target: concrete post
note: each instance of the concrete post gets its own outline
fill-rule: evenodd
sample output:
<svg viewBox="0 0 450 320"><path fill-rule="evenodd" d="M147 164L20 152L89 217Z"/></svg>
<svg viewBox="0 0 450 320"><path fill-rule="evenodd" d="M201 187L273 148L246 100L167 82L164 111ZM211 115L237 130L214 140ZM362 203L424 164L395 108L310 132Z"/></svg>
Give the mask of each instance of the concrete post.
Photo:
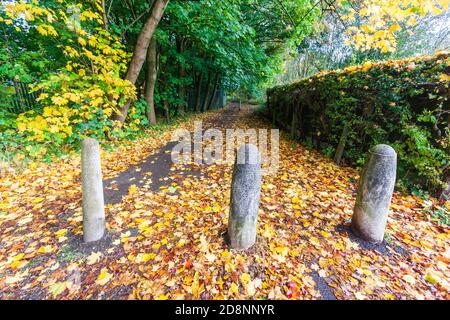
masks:
<svg viewBox="0 0 450 320"><path fill-rule="evenodd" d="M380 144L376 146L370 151L370 155L361 174L357 198L355 204L351 227L353 231L358 237L371 242L382 242L387 221L387 218L396 178L397 154L393 148L387 145Z"/></svg>
<svg viewBox="0 0 450 320"><path fill-rule="evenodd" d="M83 234L84 242L90 242L98 240L103 237L105 230L104 199L102 177L101 169L100 150L98 141L92 138L88 138L82 141L82 196L83 218Z"/></svg>
<svg viewBox="0 0 450 320"><path fill-rule="evenodd" d="M246 144L239 148L234 166L231 191L231 198L229 219L228 226L228 234L231 247L238 250L244 250L252 246L256 240L256 229L260 195L262 171L261 166L261 157L256 146L251 144Z"/></svg>

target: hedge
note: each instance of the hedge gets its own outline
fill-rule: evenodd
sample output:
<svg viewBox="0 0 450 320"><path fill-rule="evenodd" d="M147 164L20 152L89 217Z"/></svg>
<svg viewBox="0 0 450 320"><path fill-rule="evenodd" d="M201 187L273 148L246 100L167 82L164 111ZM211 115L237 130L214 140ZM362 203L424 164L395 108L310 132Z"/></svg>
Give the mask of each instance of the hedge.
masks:
<svg viewBox="0 0 450 320"><path fill-rule="evenodd" d="M367 152L371 146L381 143L392 145L398 154L398 186L424 189L435 193L446 189L450 180L450 112L449 108L450 52L441 51L432 56L425 56L401 60L367 63L357 66L351 66L346 69L322 72L311 77L288 84L267 89L267 110L275 125L290 131L291 135L335 158L338 163L343 162L350 165L360 165L364 163Z"/></svg>

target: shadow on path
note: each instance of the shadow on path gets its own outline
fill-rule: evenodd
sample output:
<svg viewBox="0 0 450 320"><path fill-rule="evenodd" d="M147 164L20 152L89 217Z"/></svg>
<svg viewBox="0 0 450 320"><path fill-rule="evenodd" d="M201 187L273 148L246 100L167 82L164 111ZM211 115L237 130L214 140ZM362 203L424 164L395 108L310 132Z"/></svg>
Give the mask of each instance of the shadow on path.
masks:
<svg viewBox="0 0 450 320"><path fill-rule="evenodd" d="M171 155L171 149L179 142L175 141L169 141L168 143L151 155L147 157L144 161L137 165L131 166L117 176L103 181L104 189L104 194L105 204L116 204L121 202L123 197L128 193L130 186L134 184L139 188L147 188L153 192L157 192L163 186L169 185L171 181L163 179L169 177L169 173L173 173L184 176L190 175L197 176L201 176L201 172L193 170L176 171L171 171L172 164ZM239 111L233 104L221 110L211 119L204 122L202 126L203 131L209 128L232 128L235 121L244 111ZM246 112L251 112L252 108L247 107Z"/></svg>

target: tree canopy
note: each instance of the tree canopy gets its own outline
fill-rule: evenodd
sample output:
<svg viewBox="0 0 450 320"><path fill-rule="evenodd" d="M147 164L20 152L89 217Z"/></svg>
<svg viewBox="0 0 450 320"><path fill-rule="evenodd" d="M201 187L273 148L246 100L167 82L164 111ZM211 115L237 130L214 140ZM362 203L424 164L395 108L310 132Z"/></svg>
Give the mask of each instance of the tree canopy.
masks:
<svg viewBox="0 0 450 320"><path fill-rule="evenodd" d="M49 148L58 153L62 144L75 142L86 136L110 139L132 134L142 127L158 122L155 115L169 119L190 109L204 111L211 107L213 99L218 91L239 92L261 98L266 87L277 79L273 76L281 72L287 54L304 51L313 52L305 44L320 33L333 33L325 25L332 23L339 34L345 34L345 50L386 54L392 52L408 38L409 29L426 17L448 12L448 0L431 1L383 1L371 0L357 1L293 0L278 1L266 0L185 1L177 0L91 0L87 1L67 0L22 0L0 2L0 18L2 45L0 56L0 90L4 107L1 112L4 140L26 141L20 148L17 143L5 142L4 148L11 151L26 148L27 155L38 156L46 155ZM15 108L10 101L17 93L17 82L27 85L37 98L33 108Z"/></svg>

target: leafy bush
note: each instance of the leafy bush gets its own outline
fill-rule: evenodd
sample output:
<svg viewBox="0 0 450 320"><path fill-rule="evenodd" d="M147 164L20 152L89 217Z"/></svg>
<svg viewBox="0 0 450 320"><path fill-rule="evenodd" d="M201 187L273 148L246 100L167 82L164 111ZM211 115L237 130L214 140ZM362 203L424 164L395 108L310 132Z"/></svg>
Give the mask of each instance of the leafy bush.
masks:
<svg viewBox="0 0 450 320"><path fill-rule="evenodd" d="M112 116L125 101L136 97L135 86L127 80L122 79L130 54L126 52L117 35L104 29L101 9L95 1L87 1L74 7L69 0L55 10L51 2L34 2L7 2L0 12L0 22L15 38L4 45L10 49L0 56L0 61L4 62L0 69L0 81L4 89L8 87L4 85L14 80L26 84L38 97L39 108L32 108L17 115L3 111L0 115L0 153L19 160L30 158L48 160L54 155L58 155L73 147L77 148L79 141L88 136L102 140L123 137L139 130L140 121L145 126L145 113L135 111L142 107L142 102L136 102L135 107L130 110L132 114L124 126L112 122ZM80 18L66 14L70 8L76 11ZM29 61L40 60L36 64ZM19 59L12 58L19 55Z"/></svg>
<svg viewBox="0 0 450 320"><path fill-rule="evenodd" d="M450 61L449 52L437 52L436 55L393 61L378 62L349 67L343 70L323 72L287 85L274 87L268 90L267 95L269 113L275 123L291 132L293 136L301 139L330 154L330 147L335 151L344 131L348 131L344 152L344 161L353 165L359 165L364 162L366 153L371 146L381 143L391 144L398 153L398 177L401 184L407 187L417 185L433 192L440 190L449 177L450 157L449 97Z"/></svg>

